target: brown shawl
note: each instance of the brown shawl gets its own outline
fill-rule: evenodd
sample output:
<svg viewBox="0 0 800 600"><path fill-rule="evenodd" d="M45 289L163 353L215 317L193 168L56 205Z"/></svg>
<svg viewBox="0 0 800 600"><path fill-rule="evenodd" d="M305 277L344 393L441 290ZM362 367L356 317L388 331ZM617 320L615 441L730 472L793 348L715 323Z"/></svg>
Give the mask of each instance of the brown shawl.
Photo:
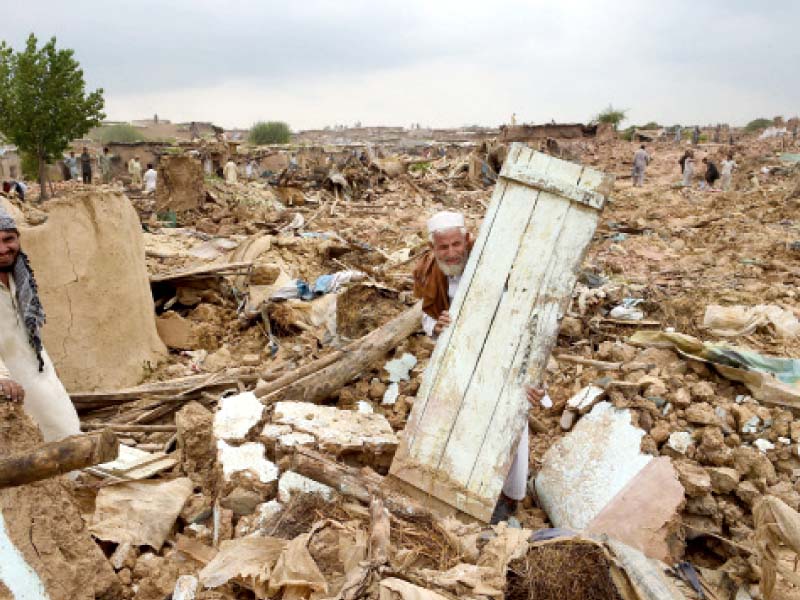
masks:
<svg viewBox="0 0 800 600"><path fill-rule="evenodd" d="M423 312L434 319L438 319L442 312L450 309L450 299L448 293L448 284L447 277L441 270L436 262L433 250L428 250L420 259L413 273L414 281L414 296L423 300ZM472 250L473 240L468 241L468 254Z"/></svg>

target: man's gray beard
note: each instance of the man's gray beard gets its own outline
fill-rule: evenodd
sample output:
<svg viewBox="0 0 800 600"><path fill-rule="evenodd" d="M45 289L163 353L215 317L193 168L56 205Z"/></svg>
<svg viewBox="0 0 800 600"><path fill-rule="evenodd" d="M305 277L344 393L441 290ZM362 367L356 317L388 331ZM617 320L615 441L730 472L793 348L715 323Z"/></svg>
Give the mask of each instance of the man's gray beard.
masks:
<svg viewBox="0 0 800 600"><path fill-rule="evenodd" d="M458 264L454 265L450 265L441 261L437 259L436 262L440 270L448 277L458 277L462 275L467 262L465 258Z"/></svg>

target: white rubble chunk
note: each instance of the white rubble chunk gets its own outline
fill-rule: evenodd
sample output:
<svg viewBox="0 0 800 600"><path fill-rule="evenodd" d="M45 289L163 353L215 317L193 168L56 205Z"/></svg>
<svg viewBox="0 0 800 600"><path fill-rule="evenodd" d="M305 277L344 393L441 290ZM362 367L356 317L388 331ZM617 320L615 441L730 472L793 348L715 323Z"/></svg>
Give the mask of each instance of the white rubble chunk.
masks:
<svg viewBox="0 0 800 600"><path fill-rule="evenodd" d="M763 453L765 453L769 450L775 449L775 445L767 439L759 438L752 443L757 448Z"/></svg>
<svg viewBox="0 0 800 600"><path fill-rule="evenodd" d="M270 423L267 423L262 430L261 437L270 440L277 440L280 436L291 433L292 431L291 427L287 425L278 425Z"/></svg>
<svg viewBox="0 0 800 600"><path fill-rule="evenodd" d="M389 384L383 396L381 404L385 406L390 406L395 404L399 396L399 388L398 383L394 382Z"/></svg>
<svg viewBox="0 0 800 600"><path fill-rule="evenodd" d="M583 413L594 405L599 398L605 394L605 390L599 386L593 385L588 385L582 389L568 400L567 405L571 408Z"/></svg>
<svg viewBox="0 0 800 600"><path fill-rule="evenodd" d="M278 483L278 498L283 504L288 503L296 494L317 494L321 496L326 500L332 500L336 492L330 487L292 471L287 471L282 474Z"/></svg>
<svg viewBox="0 0 800 600"><path fill-rule="evenodd" d="M198 579L192 575L181 575L176 582L172 596L172 600L194 600L196 596L198 585Z"/></svg>
<svg viewBox="0 0 800 600"><path fill-rule="evenodd" d="M282 435L277 439L277 443L280 448L284 450L299 447L313 447L316 441L315 437L309 434L298 432L294 432Z"/></svg>
<svg viewBox="0 0 800 600"><path fill-rule="evenodd" d="M229 482L234 474L239 474L251 479L256 479L262 483L268 484L278 479L279 471L278 466L265 458L265 448L263 444L256 442L248 442L238 446L233 446L220 439L217 443L219 461L222 466L224 478Z"/></svg>
<svg viewBox="0 0 800 600"><path fill-rule="evenodd" d="M689 432L682 431L671 433L667 443L670 448L681 454L685 454L693 441L692 436Z"/></svg>
<svg viewBox="0 0 800 600"><path fill-rule="evenodd" d="M374 411L372 406L369 402L363 401L358 401L357 406L357 412L364 414L372 414Z"/></svg>
<svg viewBox="0 0 800 600"><path fill-rule="evenodd" d="M392 383L396 383L400 381L408 381L410 378L410 372L417 363L417 358L412 354L408 353L404 353L401 357L387 362L384 366L384 370L388 371L389 377L389 381Z"/></svg>
<svg viewBox="0 0 800 600"><path fill-rule="evenodd" d="M219 408L214 417L213 429L215 437L219 440L243 440L249 432L261 419L265 408L252 391L222 398L219 404Z"/></svg>
<svg viewBox="0 0 800 600"><path fill-rule="evenodd" d="M302 402L278 402L275 406L272 420L275 425L289 425L294 433L304 433L313 436L320 450L337 454L344 452L356 452L363 451L384 453L396 448L398 443L397 437L386 418L382 415L349 410L343 410L330 406L323 406Z"/></svg>

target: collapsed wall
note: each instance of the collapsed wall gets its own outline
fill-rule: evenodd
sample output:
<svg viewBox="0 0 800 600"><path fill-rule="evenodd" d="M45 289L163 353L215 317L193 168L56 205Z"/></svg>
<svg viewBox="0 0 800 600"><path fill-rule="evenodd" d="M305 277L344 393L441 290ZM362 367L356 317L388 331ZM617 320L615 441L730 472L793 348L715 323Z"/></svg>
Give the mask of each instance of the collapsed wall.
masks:
<svg viewBox="0 0 800 600"><path fill-rule="evenodd" d="M47 318L43 333L44 343L66 388L70 390L108 389L133 385L139 382L149 365L155 366L167 352L157 333L139 219L128 199L122 194L103 190L76 194L47 203L47 222L35 227L21 227L22 247L28 254L35 272Z"/></svg>
<svg viewBox="0 0 800 600"><path fill-rule="evenodd" d="M203 169L200 160L189 156L163 156L159 164L156 194L156 207L157 211L170 210L180 212L197 209L202 203L205 197Z"/></svg>
<svg viewBox="0 0 800 600"><path fill-rule="evenodd" d="M110 564L90 535L82 519L67 475L17 487L0 489L0 599L92 600L96 598L115 600L122 597L122 587ZM8 403L0 403L0 457L26 451L42 443L41 434L21 406Z"/></svg>

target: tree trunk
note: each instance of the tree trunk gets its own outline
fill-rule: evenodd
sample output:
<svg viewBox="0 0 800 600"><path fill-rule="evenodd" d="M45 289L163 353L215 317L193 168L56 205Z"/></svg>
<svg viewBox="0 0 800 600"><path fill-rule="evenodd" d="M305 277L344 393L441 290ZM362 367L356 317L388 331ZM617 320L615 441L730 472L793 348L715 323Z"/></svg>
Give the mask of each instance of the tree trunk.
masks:
<svg viewBox="0 0 800 600"><path fill-rule="evenodd" d="M420 328L422 313L420 302L381 327L349 345L334 357L325 357L314 362L325 366L316 370L311 370L311 364L300 370L304 376L292 382L292 373L255 392L265 404L281 401L294 401L319 402L329 397L346 385L377 361L383 359L388 351L392 349ZM282 380L288 384L284 387L276 389ZM332 360L336 360L331 364L326 364Z"/></svg>
<svg viewBox="0 0 800 600"><path fill-rule="evenodd" d="M42 152L39 152L37 156L38 160L39 183L40 189L40 193L39 200L40 202L48 198L48 194L46 184L46 170L47 166L46 157Z"/></svg>

